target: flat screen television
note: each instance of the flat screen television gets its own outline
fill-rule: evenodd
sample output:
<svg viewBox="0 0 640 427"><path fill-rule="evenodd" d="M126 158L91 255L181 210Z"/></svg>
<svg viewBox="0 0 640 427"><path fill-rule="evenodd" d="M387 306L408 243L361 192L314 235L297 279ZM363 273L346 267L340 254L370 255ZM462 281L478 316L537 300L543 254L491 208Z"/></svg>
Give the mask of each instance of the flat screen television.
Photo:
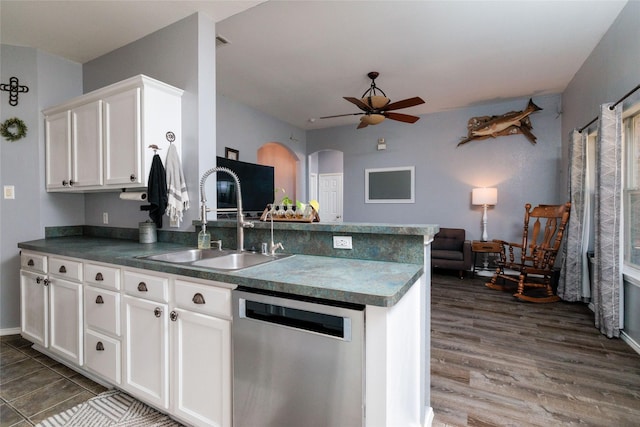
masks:
<svg viewBox="0 0 640 427"><path fill-rule="evenodd" d="M241 185L242 193L243 211L248 215L260 215L264 210L268 204L273 202L275 185L274 182L274 167L233 160L218 156L216 159L218 167L225 167L237 174ZM236 195L237 189L234 181L232 177L225 173L216 173L217 205L218 208L236 208Z"/></svg>

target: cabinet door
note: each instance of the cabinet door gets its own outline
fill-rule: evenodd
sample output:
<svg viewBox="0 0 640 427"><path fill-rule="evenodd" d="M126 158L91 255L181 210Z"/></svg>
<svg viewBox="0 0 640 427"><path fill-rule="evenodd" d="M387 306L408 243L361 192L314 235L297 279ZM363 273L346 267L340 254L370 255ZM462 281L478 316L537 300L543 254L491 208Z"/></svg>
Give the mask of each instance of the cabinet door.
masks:
<svg viewBox="0 0 640 427"><path fill-rule="evenodd" d="M103 184L102 123L102 101L99 100L76 108L71 111L72 117L72 157L71 161L73 186L75 187L98 186Z"/></svg>
<svg viewBox="0 0 640 427"><path fill-rule="evenodd" d="M164 409L168 409L168 320L167 305L160 303L128 296L123 296L124 318L123 328L124 348L124 372L123 387L133 395L156 406Z"/></svg>
<svg viewBox="0 0 640 427"><path fill-rule="evenodd" d="M132 186L140 185L146 181L142 175L141 156L141 118L140 111L141 93L139 88L135 88L104 99L105 153L105 185Z"/></svg>
<svg viewBox="0 0 640 427"><path fill-rule="evenodd" d="M49 294L48 289L45 285L46 276L22 270L20 273L21 305L21 333L24 338L43 347L48 347L48 328L49 306Z"/></svg>
<svg viewBox="0 0 640 427"><path fill-rule="evenodd" d="M231 394L231 354L230 321L217 318L176 308L171 313L172 352L173 374L172 378L173 408L172 412L197 426L231 426Z"/></svg>
<svg viewBox="0 0 640 427"><path fill-rule="evenodd" d="M62 356L66 359L80 366L83 364L83 325L82 316L83 312L82 307L82 285L58 278L52 278L49 285L50 295L50 350Z"/></svg>
<svg viewBox="0 0 640 427"><path fill-rule="evenodd" d="M71 120L70 111L64 111L60 113L45 117L45 139L46 163L45 167L46 171L46 189L51 190L70 189L70 181L72 180L71 167Z"/></svg>

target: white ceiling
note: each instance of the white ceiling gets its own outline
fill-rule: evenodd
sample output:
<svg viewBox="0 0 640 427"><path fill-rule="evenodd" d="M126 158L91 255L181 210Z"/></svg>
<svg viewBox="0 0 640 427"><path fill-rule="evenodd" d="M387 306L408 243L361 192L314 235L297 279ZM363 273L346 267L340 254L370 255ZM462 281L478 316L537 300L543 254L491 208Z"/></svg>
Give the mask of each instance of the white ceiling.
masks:
<svg viewBox="0 0 640 427"><path fill-rule="evenodd" d="M0 40L4 44L33 47L83 63L140 38L198 11L205 13L217 21L217 32L231 42L217 49L217 91L300 128L307 129L358 123L358 116L310 121L321 116L359 112L355 106L341 98L345 96L360 97L369 86L368 71L380 71L377 84L393 102L415 96L425 98L426 104L399 111L416 115L515 98L562 92L625 5L627 0L565 1L426 1L178 1L17 1L1 0Z"/></svg>

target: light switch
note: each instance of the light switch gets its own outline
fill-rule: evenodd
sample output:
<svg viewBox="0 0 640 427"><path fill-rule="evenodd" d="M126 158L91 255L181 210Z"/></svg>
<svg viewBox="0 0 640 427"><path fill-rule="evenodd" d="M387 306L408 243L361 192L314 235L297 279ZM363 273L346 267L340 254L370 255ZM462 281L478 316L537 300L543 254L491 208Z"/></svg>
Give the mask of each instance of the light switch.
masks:
<svg viewBox="0 0 640 427"><path fill-rule="evenodd" d="M4 188L4 199L15 199L15 187L12 185L5 185Z"/></svg>

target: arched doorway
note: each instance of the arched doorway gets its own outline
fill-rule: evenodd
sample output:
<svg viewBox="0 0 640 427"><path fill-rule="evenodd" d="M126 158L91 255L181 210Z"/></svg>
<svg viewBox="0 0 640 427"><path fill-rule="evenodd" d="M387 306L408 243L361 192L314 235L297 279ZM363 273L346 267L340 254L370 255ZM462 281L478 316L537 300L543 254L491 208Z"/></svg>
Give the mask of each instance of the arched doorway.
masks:
<svg viewBox="0 0 640 427"><path fill-rule="evenodd" d="M318 199L320 206L320 216L323 222L343 222L343 173L344 167L343 152L336 150L323 150L309 154L309 189L310 199Z"/></svg>
<svg viewBox="0 0 640 427"><path fill-rule="evenodd" d="M264 165L275 167L274 178L274 182L275 188L284 189L287 196L295 202L297 199L297 182L298 158L288 147L276 142L267 142L257 150L257 163ZM285 196L280 193L277 197L280 199Z"/></svg>

